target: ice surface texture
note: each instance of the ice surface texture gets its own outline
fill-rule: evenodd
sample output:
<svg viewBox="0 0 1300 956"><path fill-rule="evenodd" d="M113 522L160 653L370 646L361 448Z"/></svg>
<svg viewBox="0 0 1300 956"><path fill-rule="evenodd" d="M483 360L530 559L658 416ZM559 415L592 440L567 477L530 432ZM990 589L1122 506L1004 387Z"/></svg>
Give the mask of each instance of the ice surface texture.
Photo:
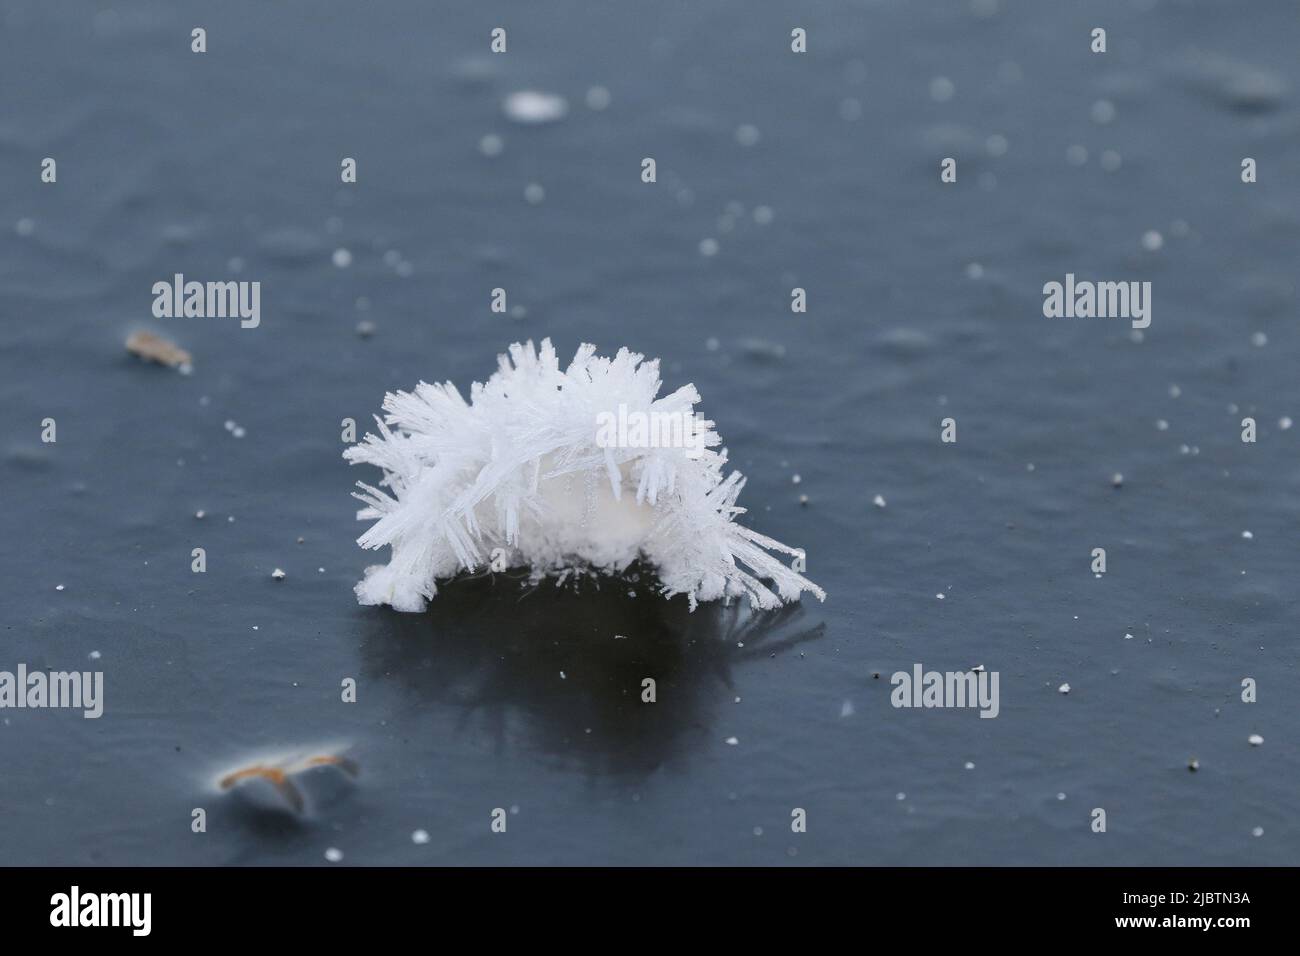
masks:
<svg viewBox="0 0 1300 956"><path fill-rule="evenodd" d="M658 362L621 348L613 359L596 356L594 345L582 344L564 371L548 338L537 351L532 342L512 345L487 384L474 383L467 403L453 384L418 384L413 392L387 393L378 430L343 452L348 462L374 464L385 472L378 488L360 482L358 519L376 521L357 541L365 549L392 548L389 564L370 566L355 589L360 603L418 612L437 591L437 583L471 568L528 567L533 577L591 572L619 574L640 557L656 567L663 595L686 594L691 603L744 596L761 609L796 601L805 590L824 600L824 592L768 552L799 553L734 521L745 510L734 504L745 482L739 471L723 476L726 454L711 422L697 418L697 447L615 447L598 433L602 413L672 416L692 415L700 397L692 384L659 399Z"/></svg>

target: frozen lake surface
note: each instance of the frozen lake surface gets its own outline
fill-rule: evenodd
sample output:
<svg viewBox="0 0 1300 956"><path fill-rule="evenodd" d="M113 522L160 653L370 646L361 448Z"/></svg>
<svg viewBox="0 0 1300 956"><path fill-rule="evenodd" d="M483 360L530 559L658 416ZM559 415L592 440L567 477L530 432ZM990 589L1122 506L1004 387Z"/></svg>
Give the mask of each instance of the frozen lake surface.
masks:
<svg viewBox="0 0 1300 956"><path fill-rule="evenodd" d="M780 3L665 4L651 16L610 5L424 4L89 4L9 0L0 19L0 412L2 669L103 670L104 716L38 709L0 711L0 861L12 864L1293 864L1300 858L1297 566L1300 484L1296 251L1300 238L1300 23L1293 3L1129 2L1071 5L1022 2L813 4L797 16ZM357 606L351 587L376 557L358 550L353 481L378 477L341 460L340 421L368 422L387 389L484 379L510 342L550 336L566 359L581 341L662 357L666 391L692 381L748 482L742 522L808 553L808 573L829 599L756 620L614 584L576 593L483 579L453 586L422 617ZM1138 337L1125 319L1045 319L1041 286L1067 276L1152 282L1152 324ZM981 665L1000 674L1000 714L892 708L890 676L918 664L943 672ZM319 766L298 784L317 802L306 819L275 813L220 789L221 776L251 764L345 754L357 773ZM261 320L151 317L151 285L174 276L261 282ZM164 334L193 354L192 375L140 362L122 344L137 327ZM508 28L508 54L488 52L493 26ZM1092 27L1108 28L1108 53L1088 51ZM940 184L939 160L958 159L958 182ZM808 30L809 53L790 53L792 27ZM657 677L658 703L640 703L642 677ZM190 53L192 27L207 28L208 53ZM1259 182L1240 182L1242 157L1258 160ZM342 158L357 159L358 183L340 183ZM39 182L45 156L58 159L57 184ZM790 312L793 287L807 289L808 313ZM488 309L495 287L508 289L508 313ZM645 156L657 159L657 183L639 180ZM1106 574L1089 570L1095 547L1107 549ZM1240 441L1245 416L1257 420L1258 442ZM193 548L206 549L207 573L191 573ZM940 420L952 417L958 441L940 442ZM190 832L193 809L207 811L207 833ZM1258 702L1242 703L1242 679L1257 681Z"/></svg>

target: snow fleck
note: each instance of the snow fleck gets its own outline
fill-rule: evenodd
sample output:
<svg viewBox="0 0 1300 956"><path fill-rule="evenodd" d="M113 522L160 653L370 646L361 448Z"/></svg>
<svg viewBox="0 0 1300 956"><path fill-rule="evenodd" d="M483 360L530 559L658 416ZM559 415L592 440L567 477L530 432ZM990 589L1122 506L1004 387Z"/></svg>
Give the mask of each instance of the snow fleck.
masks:
<svg viewBox="0 0 1300 956"><path fill-rule="evenodd" d="M327 861L332 862L340 862L344 856L343 852L339 848L331 847L324 850L324 856Z"/></svg>
<svg viewBox="0 0 1300 956"><path fill-rule="evenodd" d="M523 124L534 125L558 121L564 118L568 111L568 101L560 95L533 90L521 90L509 94L502 103L502 108L505 115L511 121Z"/></svg>
<svg viewBox="0 0 1300 956"><path fill-rule="evenodd" d="M286 577L286 573L281 569L277 567L272 571L271 576L274 580L282 580Z"/></svg>
<svg viewBox="0 0 1300 956"><path fill-rule="evenodd" d="M430 838L428 832L423 829L417 829L411 833L411 839L414 844L420 845L427 844Z"/></svg>
<svg viewBox="0 0 1300 956"><path fill-rule="evenodd" d="M931 99L936 102L946 102L952 99L956 91L955 84L947 76L936 76L929 82L929 91Z"/></svg>
<svg viewBox="0 0 1300 956"><path fill-rule="evenodd" d="M1258 734L1251 734L1248 738L1248 743L1252 746L1261 746L1264 742L1264 738Z"/></svg>
<svg viewBox="0 0 1300 956"><path fill-rule="evenodd" d="M1090 115L1093 121L1099 125L1106 125L1112 122L1116 118L1117 110L1113 102L1105 99L1100 99L1093 103L1090 110Z"/></svg>

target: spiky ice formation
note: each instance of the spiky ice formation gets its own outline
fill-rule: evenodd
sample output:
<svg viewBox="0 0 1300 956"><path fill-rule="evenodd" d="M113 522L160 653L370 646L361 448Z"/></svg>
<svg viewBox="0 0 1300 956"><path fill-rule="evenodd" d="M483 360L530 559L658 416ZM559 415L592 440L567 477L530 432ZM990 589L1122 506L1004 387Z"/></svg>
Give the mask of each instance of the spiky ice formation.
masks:
<svg viewBox="0 0 1300 956"><path fill-rule="evenodd" d="M437 583L468 569L528 566L534 578L580 570L618 574L640 557L655 566L663 595L686 594L692 603L746 595L760 609L796 600L804 590L824 600L825 592L767 552L799 553L734 521L744 510L734 504L745 482L740 473L721 474L727 457L712 424L693 413L700 396L691 384L659 399L658 362L621 348L613 360L595 355L595 346L584 344L564 371L548 338L537 351L531 342L512 345L487 384L473 383L468 404L453 384L419 383L413 392L386 393L378 431L343 452L349 462L377 465L385 473L377 488L360 482L358 519L376 521L357 541L365 549L392 548L389 564L368 567L356 590L360 603L419 612L436 593ZM684 441L650 440L634 428L613 432L610 422L691 421Z"/></svg>

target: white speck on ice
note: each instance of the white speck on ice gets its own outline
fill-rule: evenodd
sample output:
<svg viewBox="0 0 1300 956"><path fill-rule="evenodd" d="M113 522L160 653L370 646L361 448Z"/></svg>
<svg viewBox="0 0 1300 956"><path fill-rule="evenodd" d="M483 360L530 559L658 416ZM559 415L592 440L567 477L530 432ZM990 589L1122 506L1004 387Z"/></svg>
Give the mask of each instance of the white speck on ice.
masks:
<svg viewBox="0 0 1300 956"><path fill-rule="evenodd" d="M1094 102L1090 110L1090 115L1093 121L1099 125L1105 125L1111 123L1115 118L1117 114L1117 110L1113 102L1105 99L1101 99Z"/></svg>
<svg viewBox="0 0 1300 956"><path fill-rule="evenodd" d="M423 829L416 829L411 835L412 842L418 845L427 844L429 841L429 835L427 831Z"/></svg>
<svg viewBox="0 0 1300 956"><path fill-rule="evenodd" d="M1251 734L1248 739L1249 744L1253 746L1261 746L1264 742L1264 738L1258 734Z"/></svg>
<svg viewBox="0 0 1300 956"><path fill-rule="evenodd" d="M557 121L564 118L568 111L567 99L559 95L533 90L521 90L509 94L504 100L502 106L505 116L511 121L526 124L539 124Z"/></svg>
<svg viewBox="0 0 1300 956"><path fill-rule="evenodd" d="M856 712L853 703L849 700L845 699L842 704L840 714L840 718L846 718L851 716Z"/></svg>
<svg viewBox="0 0 1300 956"><path fill-rule="evenodd" d="M1248 530L1244 530L1241 534L1242 538L1249 540L1254 538L1253 533Z"/></svg>
<svg viewBox="0 0 1300 956"><path fill-rule="evenodd" d="M725 743L733 746L738 745L739 741L737 737L732 736L725 739Z"/></svg>
<svg viewBox="0 0 1300 956"><path fill-rule="evenodd" d="M350 266L352 262L352 253L347 248L337 248L332 255L332 261L335 267L342 269Z"/></svg>
<svg viewBox="0 0 1300 956"><path fill-rule="evenodd" d="M1154 252L1160 250L1164 244L1164 240L1162 234L1156 230L1148 230L1143 235L1141 241L1142 245L1145 250Z"/></svg>
<svg viewBox="0 0 1300 956"><path fill-rule="evenodd" d="M486 134L479 140L479 150L484 156L493 157L500 155L504 148L504 141L502 137L496 134Z"/></svg>
<svg viewBox="0 0 1300 956"><path fill-rule="evenodd" d="M882 495L876 494L873 499L873 504L879 508L886 508L886 500Z"/></svg>
<svg viewBox="0 0 1300 956"><path fill-rule="evenodd" d="M342 860L344 855L342 851L333 847L325 849L324 855L325 859L330 862L338 862Z"/></svg>
<svg viewBox="0 0 1300 956"><path fill-rule="evenodd" d="M946 102L952 99L955 94L955 85L947 76L937 76L932 78L929 84L929 91L931 99L937 102Z"/></svg>
<svg viewBox="0 0 1300 956"><path fill-rule="evenodd" d="M544 187L537 183L530 183L525 187L524 194L524 198L529 204L536 205L544 201L545 197L545 192Z"/></svg>
<svg viewBox="0 0 1300 956"><path fill-rule="evenodd" d="M1064 694L1070 693L1071 688L1069 683L1062 683L1058 689L1059 693Z"/></svg>
<svg viewBox="0 0 1300 956"><path fill-rule="evenodd" d="M975 768L975 764L971 761L967 761L964 765L965 770L971 770Z"/></svg>
<svg viewBox="0 0 1300 956"><path fill-rule="evenodd" d="M285 572L281 569L277 567L272 571L271 576L274 580L283 580L286 576Z"/></svg>

